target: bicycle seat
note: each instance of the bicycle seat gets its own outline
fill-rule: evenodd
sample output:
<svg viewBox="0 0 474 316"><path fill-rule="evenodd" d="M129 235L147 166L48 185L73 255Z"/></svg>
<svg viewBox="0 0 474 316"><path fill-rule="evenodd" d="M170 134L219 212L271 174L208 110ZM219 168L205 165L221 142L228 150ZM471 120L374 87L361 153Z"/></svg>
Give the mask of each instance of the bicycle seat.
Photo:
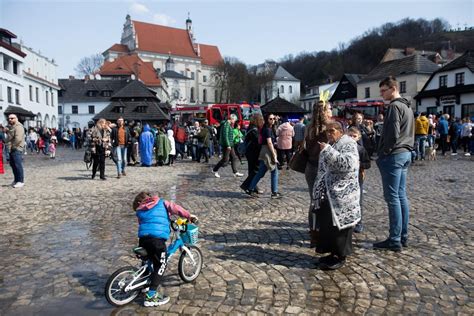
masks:
<svg viewBox="0 0 474 316"><path fill-rule="evenodd" d="M146 249L142 247L135 247L133 250L133 252L137 255L141 257L146 257L148 255Z"/></svg>

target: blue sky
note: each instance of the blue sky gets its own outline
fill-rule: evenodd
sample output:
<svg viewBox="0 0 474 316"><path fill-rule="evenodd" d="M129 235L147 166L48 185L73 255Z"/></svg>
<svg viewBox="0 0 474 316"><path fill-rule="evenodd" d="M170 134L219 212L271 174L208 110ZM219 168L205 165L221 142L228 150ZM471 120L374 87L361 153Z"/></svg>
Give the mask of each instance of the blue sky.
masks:
<svg viewBox="0 0 474 316"><path fill-rule="evenodd" d="M324 1L282 0L277 1L257 0L232 1L228 0L200 1L163 0L153 1L123 0L119 1L106 0L90 1L80 1L0 0L0 27L5 28L16 34L26 44L50 58L54 58L58 64L58 76L62 78L74 73L74 68L82 57L103 51L115 43L119 43L123 25L127 12L136 20L183 28L189 11L198 42L217 45L224 56L233 56L249 64L256 64L268 59L278 59L288 54L297 54L304 51L318 51L336 49L339 43L345 43L371 29L387 22L395 22L407 17L431 19L438 17L445 19L454 27L474 26L474 0L442 0L433 1L425 0L411 1L407 0L379 1L338 0Z"/></svg>

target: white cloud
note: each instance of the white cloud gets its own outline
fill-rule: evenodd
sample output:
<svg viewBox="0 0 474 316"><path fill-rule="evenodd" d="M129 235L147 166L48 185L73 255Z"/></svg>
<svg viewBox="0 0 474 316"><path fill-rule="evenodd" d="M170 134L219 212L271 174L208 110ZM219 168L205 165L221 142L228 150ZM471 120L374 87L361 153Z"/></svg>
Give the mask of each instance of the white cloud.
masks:
<svg viewBox="0 0 474 316"><path fill-rule="evenodd" d="M150 11L145 5L135 2L133 2L129 9L132 14L144 14L149 12Z"/></svg>
<svg viewBox="0 0 474 316"><path fill-rule="evenodd" d="M171 17L164 14L160 14L158 13L153 15L153 22L157 24L164 25L168 26L173 24L176 23L176 20L175 20Z"/></svg>

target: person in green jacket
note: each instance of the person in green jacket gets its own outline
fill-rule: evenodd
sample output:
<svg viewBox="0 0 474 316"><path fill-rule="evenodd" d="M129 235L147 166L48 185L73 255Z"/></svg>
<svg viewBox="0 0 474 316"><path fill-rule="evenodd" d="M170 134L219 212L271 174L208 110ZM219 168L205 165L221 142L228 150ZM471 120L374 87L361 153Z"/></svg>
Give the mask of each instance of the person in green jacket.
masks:
<svg viewBox="0 0 474 316"><path fill-rule="evenodd" d="M241 130L241 125L239 121L238 121L234 123L233 133L234 151L241 164L242 164L242 161L241 154L238 149L240 143L243 142L243 136L244 136Z"/></svg>
<svg viewBox="0 0 474 316"><path fill-rule="evenodd" d="M232 126L236 123L237 117L235 114L231 114L228 119L222 121L220 131L219 138L219 142L223 150L223 154L222 158L213 169L214 174L216 178L220 178L218 171L221 167L225 166L230 158L232 170L235 177L241 177L244 175L236 170L235 158L234 143L233 130Z"/></svg>
<svg viewBox="0 0 474 316"><path fill-rule="evenodd" d="M156 166L163 166L163 165L168 163L169 155L169 154L171 150L171 145L170 141L167 136L167 134L162 126L159 126L157 129L156 144L155 142L156 152L155 151L156 158Z"/></svg>

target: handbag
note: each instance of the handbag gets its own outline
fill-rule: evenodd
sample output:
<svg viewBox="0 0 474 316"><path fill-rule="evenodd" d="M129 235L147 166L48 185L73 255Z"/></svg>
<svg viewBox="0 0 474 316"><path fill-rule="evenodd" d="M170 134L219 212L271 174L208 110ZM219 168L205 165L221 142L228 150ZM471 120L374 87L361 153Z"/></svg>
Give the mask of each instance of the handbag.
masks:
<svg viewBox="0 0 474 316"><path fill-rule="evenodd" d="M297 151L293 156L290 161L289 165L291 169L297 172L304 173L305 173L306 165L308 161L308 156L306 150L301 150L303 151Z"/></svg>

